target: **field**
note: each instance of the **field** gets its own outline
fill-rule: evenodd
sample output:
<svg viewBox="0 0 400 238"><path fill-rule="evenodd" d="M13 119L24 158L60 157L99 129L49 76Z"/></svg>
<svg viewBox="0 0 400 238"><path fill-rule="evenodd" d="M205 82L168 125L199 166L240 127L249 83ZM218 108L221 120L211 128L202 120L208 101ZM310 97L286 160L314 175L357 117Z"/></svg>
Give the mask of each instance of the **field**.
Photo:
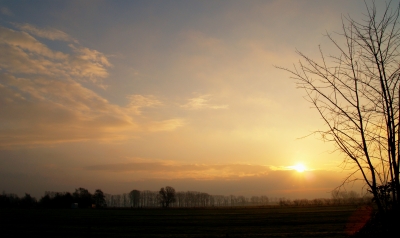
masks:
<svg viewBox="0 0 400 238"><path fill-rule="evenodd" d="M348 231L362 225L357 220L368 212L358 209L354 206L331 206L329 207L269 207L247 208L241 207L237 208L181 209L1 209L0 227L3 237L118 237L347 237Z"/></svg>

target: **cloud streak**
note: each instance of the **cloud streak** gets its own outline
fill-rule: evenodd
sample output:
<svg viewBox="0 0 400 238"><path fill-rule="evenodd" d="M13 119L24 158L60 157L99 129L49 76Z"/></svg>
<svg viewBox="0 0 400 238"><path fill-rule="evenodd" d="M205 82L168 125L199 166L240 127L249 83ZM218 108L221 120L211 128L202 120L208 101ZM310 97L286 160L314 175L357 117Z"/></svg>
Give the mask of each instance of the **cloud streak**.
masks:
<svg viewBox="0 0 400 238"><path fill-rule="evenodd" d="M168 181L170 185L175 186L180 190L192 190L191 186L199 188L212 194L223 194L250 195L265 194L270 196L301 197L311 198L322 197L329 197L332 190L340 183L341 179L337 172L321 170L307 171L301 173L291 170L274 170L269 166L246 164L187 164L168 161L147 160L140 160L132 162L95 165L84 167L84 171L99 172L106 176L114 176L131 177L131 183L140 184L147 184L148 188L151 183L158 181L157 183Z"/></svg>
<svg viewBox="0 0 400 238"><path fill-rule="evenodd" d="M8 57L0 58L0 68L10 73L19 74L48 76L60 78L66 78L83 81L88 80L102 87L100 79L108 76L107 68L112 66L104 55L98 51L79 46L69 45L76 54L68 54L50 49L45 45L27 33L10 29L4 27L0 27L0 52Z"/></svg>
<svg viewBox="0 0 400 238"><path fill-rule="evenodd" d="M112 173L129 173L139 174L145 178L157 178L180 179L214 180L217 179L229 180L252 176L263 176L271 172L268 166L244 164L186 164L173 162L169 161L165 162L161 161L142 161L140 162L119 163L95 165L84 167L85 170L92 171Z"/></svg>
<svg viewBox="0 0 400 238"><path fill-rule="evenodd" d="M189 99L187 103L183 105L181 105L181 107L189 110L193 110L210 109L227 109L228 107L228 105L220 105L210 104L211 96L212 95L207 94L205 95L200 95L200 96Z"/></svg>
<svg viewBox="0 0 400 238"><path fill-rule="evenodd" d="M131 95L127 96L127 98L129 101L129 102L127 106L128 110L129 110L138 115L141 115L142 113L142 109L145 108L152 107L156 107L162 105L162 102L157 99L156 98L154 95Z"/></svg>
<svg viewBox="0 0 400 238"><path fill-rule="evenodd" d="M39 28L33 25L25 23L24 24L18 23L13 23L13 25L19 29L19 30L27 32L35 36L51 40L58 40L62 41L78 43L78 41L70 36L66 33L62 31L55 29L50 28L44 29Z"/></svg>

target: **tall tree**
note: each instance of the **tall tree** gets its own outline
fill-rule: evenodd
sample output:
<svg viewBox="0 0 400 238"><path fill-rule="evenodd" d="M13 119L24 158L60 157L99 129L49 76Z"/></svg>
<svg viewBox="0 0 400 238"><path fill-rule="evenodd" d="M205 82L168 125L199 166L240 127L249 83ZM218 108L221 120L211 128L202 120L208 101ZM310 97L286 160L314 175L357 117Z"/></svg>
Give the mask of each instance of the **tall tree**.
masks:
<svg viewBox="0 0 400 238"><path fill-rule="evenodd" d="M129 194L130 203L131 207L139 207L140 203L140 191L136 190L132 190Z"/></svg>
<svg viewBox="0 0 400 238"><path fill-rule="evenodd" d="M175 195L176 193L174 188L169 186L164 187L166 188L161 188L159 192L159 196L161 204L164 207L169 207L171 203L174 203L175 201Z"/></svg>
<svg viewBox="0 0 400 238"><path fill-rule="evenodd" d="M106 206L106 202L104 193L101 191L103 190L97 189L93 195L94 205L95 203L96 207L101 207L99 208Z"/></svg>
<svg viewBox="0 0 400 238"><path fill-rule="evenodd" d="M77 202L79 207L82 208L86 208L91 207L92 203L93 205L93 200L92 196L88 190L80 187L81 188L75 189L75 191L73 194L74 201Z"/></svg>
<svg viewBox="0 0 400 238"><path fill-rule="evenodd" d="M326 141L333 142L336 146L337 150L344 154L344 164L352 168L352 173L346 178L347 182L359 179L365 182L374 199L380 211L386 211L398 206L400 197L399 171L400 145L400 132L399 128L400 116L400 88L399 84L400 62L399 48L400 44L400 38L398 22L400 5L393 7L392 1L388 3L385 10L379 14L373 1L369 6L366 2L366 11L365 18L361 21L356 21L349 16L342 19L343 28L337 39L331 34L326 34L337 51L336 55L325 56L320 47L321 59L315 60L298 51L300 62L294 69L280 68L289 72L297 81L298 87L305 90L307 99L317 110L327 126L326 130L315 131Z"/></svg>

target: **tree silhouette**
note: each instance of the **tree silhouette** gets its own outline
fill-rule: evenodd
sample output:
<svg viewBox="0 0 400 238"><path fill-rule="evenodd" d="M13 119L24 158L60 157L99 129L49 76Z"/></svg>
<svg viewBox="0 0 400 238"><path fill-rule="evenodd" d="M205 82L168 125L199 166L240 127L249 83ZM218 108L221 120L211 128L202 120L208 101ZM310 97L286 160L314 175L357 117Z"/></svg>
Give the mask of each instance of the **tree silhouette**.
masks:
<svg viewBox="0 0 400 238"><path fill-rule="evenodd" d="M93 204L93 200L92 196L88 190L83 188L78 188L80 189L75 189L75 191L73 194L74 201L77 203L80 208L89 208Z"/></svg>
<svg viewBox="0 0 400 238"><path fill-rule="evenodd" d="M169 207L171 203L174 203L175 201L175 195L176 193L174 188L169 186L164 187L166 188L161 188L159 192L160 204L161 202L162 207Z"/></svg>
<svg viewBox="0 0 400 238"><path fill-rule="evenodd" d="M136 190L132 190L129 194L130 202L132 207L139 207L140 203L140 191Z"/></svg>
<svg viewBox="0 0 400 238"><path fill-rule="evenodd" d="M95 203L96 207L100 207L99 208L106 206L105 196L103 192L101 191L103 190L97 189L93 195L94 205Z"/></svg>
<svg viewBox="0 0 400 238"><path fill-rule="evenodd" d="M317 110L327 126L326 130L315 131L326 141L333 142L338 150L345 155L343 164L352 171L344 182L362 180L373 195L377 207L382 212L398 207L400 198L399 168L400 150L400 113L399 109L400 105L400 57L399 53L400 41L400 32L398 24L400 4L391 9L391 3L387 4L385 11L378 15L374 2L370 5L366 4L367 13L364 20L359 22L354 20L350 17L344 17L342 21L343 27L338 40L328 33L327 35L338 53L327 57L320 48L321 60L315 60L298 51L297 52L301 59L298 66L293 69L281 68L291 73L292 77L297 80L297 86L306 91L306 98Z"/></svg>
<svg viewBox="0 0 400 238"><path fill-rule="evenodd" d="M37 204L37 200L35 198L31 197L31 195L27 193L25 193L25 196L21 199L20 200L20 206L24 208L29 208L33 207Z"/></svg>

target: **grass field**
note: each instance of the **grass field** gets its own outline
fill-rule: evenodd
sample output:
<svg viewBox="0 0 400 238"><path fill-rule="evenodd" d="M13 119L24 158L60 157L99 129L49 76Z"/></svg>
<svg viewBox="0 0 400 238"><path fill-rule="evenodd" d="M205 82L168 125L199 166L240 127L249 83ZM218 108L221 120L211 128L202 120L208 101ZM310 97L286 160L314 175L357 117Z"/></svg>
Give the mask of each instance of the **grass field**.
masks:
<svg viewBox="0 0 400 238"><path fill-rule="evenodd" d="M194 209L68 209L1 209L1 233L6 235L5 237L145 237L346 237L346 230L357 225L353 217L358 217L357 208L353 206L333 206L329 207L278 207Z"/></svg>

